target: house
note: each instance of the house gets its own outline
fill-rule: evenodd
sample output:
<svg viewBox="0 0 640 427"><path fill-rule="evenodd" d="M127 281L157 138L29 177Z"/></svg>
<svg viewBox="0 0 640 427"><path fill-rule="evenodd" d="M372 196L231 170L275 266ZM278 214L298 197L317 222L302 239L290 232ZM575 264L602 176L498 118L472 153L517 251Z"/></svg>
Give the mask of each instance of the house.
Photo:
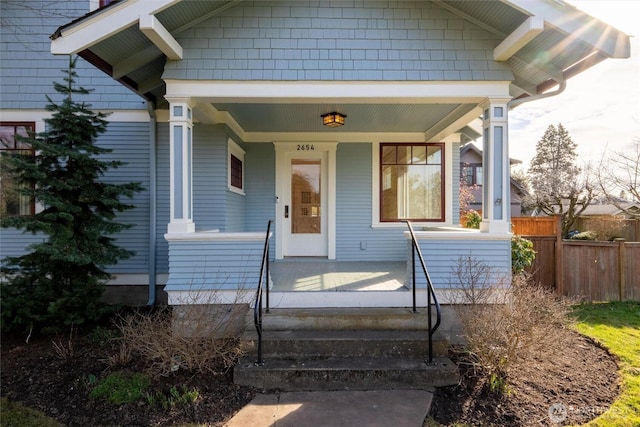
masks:
<svg viewBox="0 0 640 427"><path fill-rule="evenodd" d="M461 179L470 189L473 199L469 204L469 208L479 212L483 211L482 210L483 160L482 151L472 142L468 142L461 147L460 152L460 161ZM510 207L510 217L517 217L522 215L522 203L523 199L527 194L527 190L520 185L517 181L510 177L509 191ZM521 164L520 160L509 158L509 166Z"/></svg>
<svg viewBox="0 0 640 427"><path fill-rule="evenodd" d="M258 281L265 239L275 270L290 272L314 262L337 268L344 262L374 268L384 262L406 265L411 257L406 221L411 219L441 302L454 302L457 283L451 272L460 256L472 256L491 266L496 282L510 271L510 191L507 123L510 108L561 91L570 77L606 59L629 57L629 36L565 3L553 0L467 1L234 1L126 0L100 7L99 1L78 0L63 2L2 2L2 29L0 118L3 132L16 133L44 128L46 98L71 54L81 56L80 85L97 89L87 100L95 110L111 112L109 128L98 142L129 163L105 179L141 181L147 190L135 197L136 209L123 214L121 221L136 224L118 237L136 256L110 268L115 277L108 287L111 296L141 301L155 302L162 288L170 305L184 305L216 302L248 303ZM482 116L482 226L477 232L459 229L460 149L466 124ZM397 289L363 292L316 288L308 292L284 292L272 276L272 304L281 307L402 307L411 305L407 293ZM37 237L1 229L1 256L16 255ZM13 214L30 214L40 207L28 201ZM425 298L426 279L416 278L419 297ZM1 149L17 149L9 136ZM273 221L267 241L267 223Z"/></svg>

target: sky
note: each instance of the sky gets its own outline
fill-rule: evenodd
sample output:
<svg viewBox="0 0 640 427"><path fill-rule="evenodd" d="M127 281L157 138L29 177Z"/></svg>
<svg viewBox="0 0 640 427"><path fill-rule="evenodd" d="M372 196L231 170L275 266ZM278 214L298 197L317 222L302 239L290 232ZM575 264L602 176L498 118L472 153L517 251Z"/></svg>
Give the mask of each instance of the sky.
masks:
<svg viewBox="0 0 640 427"><path fill-rule="evenodd" d="M631 36L631 57L627 59L608 59L568 80L566 89L562 94L544 99L522 104L509 112L509 135L510 157L524 162L521 168L526 171L535 154L536 143L541 139L549 125L562 123L577 146L577 164L581 166L589 162L597 164L605 152L621 151L630 146L634 138L640 138L640 20L640 0L569 0L570 4Z"/></svg>

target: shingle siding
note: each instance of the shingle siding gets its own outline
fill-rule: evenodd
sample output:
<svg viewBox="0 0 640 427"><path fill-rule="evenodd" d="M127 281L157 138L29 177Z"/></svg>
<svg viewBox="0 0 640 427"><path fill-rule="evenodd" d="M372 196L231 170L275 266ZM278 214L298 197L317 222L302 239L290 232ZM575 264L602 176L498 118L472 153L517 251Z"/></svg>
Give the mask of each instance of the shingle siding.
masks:
<svg viewBox="0 0 640 427"><path fill-rule="evenodd" d="M47 102L45 95L49 95L56 102L62 98L53 89L53 81L62 82L65 75L60 71L68 68L68 56L51 55L50 50L50 35L59 27L89 12L89 0L63 1L0 1L0 15L3 21L0 30L0 109L43 109ZM77 84L95 91L84 97L93 109L146 109L145 104L141 98L83 60L79 58L76 69L78 75Z"/></svg>
<svg viewBox="0 0 640 427"><path fill-rule="evenodd" d="M458 17L430 2L422 1L332 2L329 8L318 2L279 1L266 4L262 2L243 2L179 35L178 40L185 50L183 60L167 62L163 77L172 79L221 80L446 80L512 80L513 76L507 65L493 61L493 50L500 41L497 37L473 24Z"/></svg>

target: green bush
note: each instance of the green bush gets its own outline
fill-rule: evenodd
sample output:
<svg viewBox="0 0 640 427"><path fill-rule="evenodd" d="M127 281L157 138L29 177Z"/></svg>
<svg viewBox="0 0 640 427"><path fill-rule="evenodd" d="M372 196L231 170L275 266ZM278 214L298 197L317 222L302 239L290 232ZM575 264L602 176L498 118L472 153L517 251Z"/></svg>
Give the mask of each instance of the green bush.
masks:
<svg viewBox="0 0 640 427"><path fill-rule="evenodd" d="M195 388L189 389L187 386L183 385L179 388L175 387L171 387L168 393L166 394L162 392L148 393L146 395L147 402L151 405L160 407L166 410L170 410L179 407L185 406L196 401L200 396L199 391Z"/></svg>
<svg viewBox="0 0 640 427"><path fill-rule="evenodd" d="M103 379L99 380L89 396L94 399L103 399L113 404L125 404L135 402L145 397L150 384L150 380L147 375L138 373L134 374L126 374L119 372L114 372Z"/></svg>
<svg viewBox="0 0 640 427"><path fill-rule="evenodd" d="M533 242L518 235L514 235L511 240L512 273L515 275L521 274L527 267L531 266L535 258L535 252L533 248Z"/></svg>
<svg viewBox="0 0 640 427"><path fill-rule="evenodd" d="M481 216L478 212L474 210L470 210L465 214L464 225L465 228L479 229L482 221L482 217Z"/></svg>

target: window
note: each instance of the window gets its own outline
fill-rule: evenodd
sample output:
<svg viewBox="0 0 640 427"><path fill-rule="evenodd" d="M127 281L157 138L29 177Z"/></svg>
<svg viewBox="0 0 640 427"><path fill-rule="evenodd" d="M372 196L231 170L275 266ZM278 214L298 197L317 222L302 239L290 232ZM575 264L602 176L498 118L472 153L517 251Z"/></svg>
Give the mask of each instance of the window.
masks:
<svg viewBox="0 0 640 427"><path fill-rule="evenodd" d="M474 163L470 164L461 164L461 171L462 179L465 184L469 186L477 185L481 186L483 182L483 171L482 164L478 163Z"/></svg>
<svg viewBox="0 0 640 427"><path fill-rule="evenodd" d="M230 176L231 183L230 181L231 186L239 189L243 189L243 165L242 161L232 154L230 156L230 169L231 177Z"/></svg>
<svg viewBox="0 0 640 427"><path fill-rule="evenodd" d="M19 194L19 185L16 181L16 172L10 170L6 161L6 155L34 155L34 152L30 145L20 140L17 136L28 137L28 135L34 131L35 127L33 123L0 123L0 152L2 152L0 159L0 215L5 216L33 215L35 211L35 204L33 198Z"/></svg>
<svg viewBox="0 0 640 427"><path fill-rule="evenodd" d="M240 194L244 195L244 161L245 151L236 143L233 140L229 139L228 144L228 186L229 190Z"/></svg>
<svg viewBox="0 0 640 427"><path fill-rule="evenodd" d="M399 143L382 143L380 147L380 206L380 221L385 222L392 222L407 219L415 221L444 221L444 184L443 180L444 164L444 144L438 143L405 144Z"/></svg>

